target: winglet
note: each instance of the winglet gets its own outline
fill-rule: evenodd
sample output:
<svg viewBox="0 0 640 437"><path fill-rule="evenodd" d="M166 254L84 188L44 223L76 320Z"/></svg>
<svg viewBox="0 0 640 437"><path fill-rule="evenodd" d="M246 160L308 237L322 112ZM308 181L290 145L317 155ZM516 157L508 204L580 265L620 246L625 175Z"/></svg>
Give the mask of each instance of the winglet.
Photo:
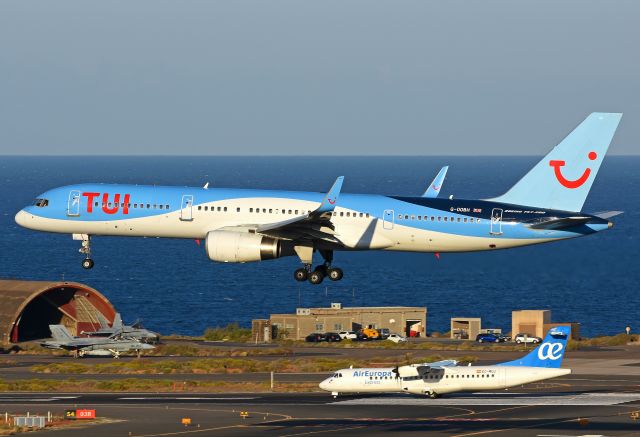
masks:
<svg viewBox="0 0 640 437"><path fill-rule="evenodd" d="M449 167L445 165L439 172L427 189L423 194L422 197L429 198L437 198L443 183L447 172Z"/></svg>
<svg viewBox="0 0 640 437"><path fill-rule="evenodd" d="M336 180L331 188L324 198L321 204L318 209L313 212L316 214L320 214L328 212L332 212L335 208L342 186L344 180L344 176L339 176Z"/></svg>

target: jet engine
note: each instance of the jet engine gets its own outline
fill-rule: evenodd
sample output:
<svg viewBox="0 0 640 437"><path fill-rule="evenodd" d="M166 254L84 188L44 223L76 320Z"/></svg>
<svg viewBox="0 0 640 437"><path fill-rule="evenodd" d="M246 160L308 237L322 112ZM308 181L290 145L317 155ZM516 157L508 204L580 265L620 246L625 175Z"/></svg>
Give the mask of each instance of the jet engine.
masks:
<svg viewBox="0 0 640 437"><path fill-rule="evenodd" d="M209 258L214 261L221 262L235 262L239 263L260 261L278 258L282 256L281 251L281 240L251 233L228 231L212 231L207 234L205 244L206 251Z"/></svg>

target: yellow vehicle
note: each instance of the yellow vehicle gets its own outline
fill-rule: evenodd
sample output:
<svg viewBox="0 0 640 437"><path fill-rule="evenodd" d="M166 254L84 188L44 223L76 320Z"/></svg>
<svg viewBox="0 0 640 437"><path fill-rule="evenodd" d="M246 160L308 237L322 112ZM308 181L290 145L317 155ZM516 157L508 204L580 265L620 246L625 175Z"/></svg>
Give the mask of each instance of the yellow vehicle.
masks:
<svg viewBox="0 0 640 437"><path fill-rule="evenodd" d="M365 328L360 331L370 339L378 339L380 335L378 330L371 328Z"/></svg>

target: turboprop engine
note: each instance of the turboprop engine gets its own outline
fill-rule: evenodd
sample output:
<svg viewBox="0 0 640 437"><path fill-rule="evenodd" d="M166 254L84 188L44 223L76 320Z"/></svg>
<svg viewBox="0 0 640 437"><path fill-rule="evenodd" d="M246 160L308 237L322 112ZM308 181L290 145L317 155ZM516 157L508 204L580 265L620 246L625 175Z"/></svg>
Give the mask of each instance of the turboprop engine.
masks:
<svg viewBox="0 0 640 437"><path fill-rule="evenodd" d="M219 262L235 262L239 263L260 261L278 258L282 255L281 240L269 237L246 232L222 231L212 231L207 234L205 242L206 253L211 260Z"/></svg>

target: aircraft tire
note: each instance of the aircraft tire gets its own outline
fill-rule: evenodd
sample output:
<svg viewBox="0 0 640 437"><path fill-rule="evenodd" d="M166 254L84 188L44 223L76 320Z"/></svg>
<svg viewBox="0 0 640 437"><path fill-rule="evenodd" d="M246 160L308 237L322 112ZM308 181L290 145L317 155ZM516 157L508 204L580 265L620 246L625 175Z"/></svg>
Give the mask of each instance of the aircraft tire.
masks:
<svg viewBox="0 0 640 437"><path fill-rule="evenodd" d="M315 270L309 274L309 278L308 279L311 284L316 285L320 284L323 280L324 276L321 271Z"/></svg>
<svg viewBox="0 0 640 437"><path fill-rule="evenodd" d="M94 264L94 262L91 258L87 258L82 261L82 267L85 269L89 269L93 268Z"/></svg>
<svg viewBox="0 0 640 437"><path fill-rule="evenodd" d="M338 281L342 279L343 277L343 273L342 269L338 268L329 268L327 272L327 275L330 280L334 281Z"/></svg>
<svg viewBox="0 0 640 437"><path fill-rule="evenodd" d="M307 270L303 268L298 268L300 269L295 270L294 275L295 280L299 282L303 282L307 280L308 278L308 274Z"/></svg>

